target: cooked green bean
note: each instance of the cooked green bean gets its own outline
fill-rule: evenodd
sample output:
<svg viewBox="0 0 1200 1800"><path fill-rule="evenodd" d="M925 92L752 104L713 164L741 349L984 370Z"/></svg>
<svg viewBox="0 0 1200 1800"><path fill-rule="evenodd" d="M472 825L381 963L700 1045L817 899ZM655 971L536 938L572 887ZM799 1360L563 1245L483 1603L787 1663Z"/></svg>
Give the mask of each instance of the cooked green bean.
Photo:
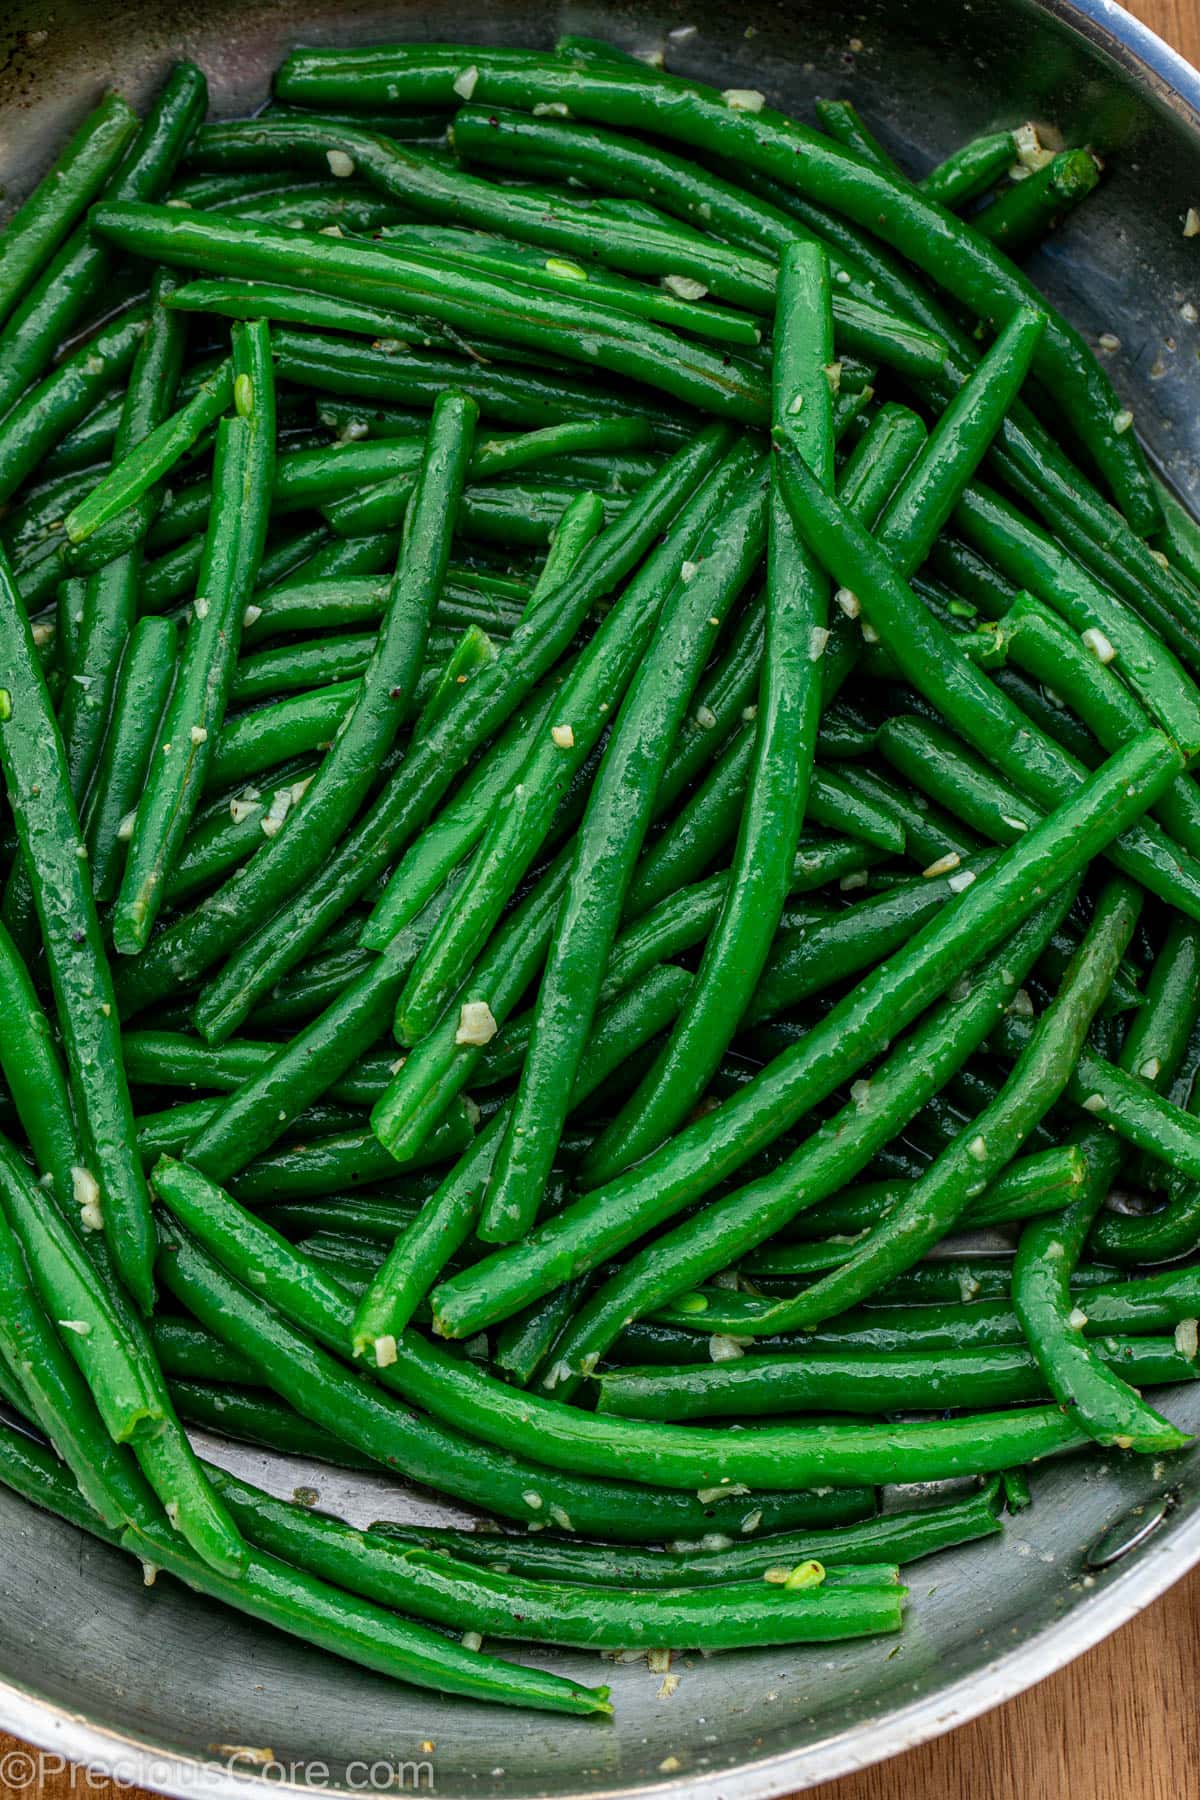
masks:
<svg viewBox="0 0 1200 1800"><path fill-rule="evenodd" d="M394 1613L345 1594L261 1552L253 1553L239 1578L220 1575L180 1548L178 1538L144 1511L136 1515L128 1531L101 1525L48 1451L18 1432L0 1424L0 1481L26 1498L106 1541L119 1542L148 1567L164 1567L188 1586L304 1640L382 1674L447 1693L576 1714L610 1711L607 1688L589 1689L555 1675L510 1664L454 1643L442 1634L398 1618Z"/></svg>
<svg viewBox="0 0 1200 1800"><path fill-rule="evenodd" d="M162 1254L164 1284L204 1323L254 1364L261 1380L328 1432L393 1469L411 1468L414 1478L436 1466L441 1489L501 1516L632 1542L653 1542L712 1530L777 1529L819 1519L825 1506L824 1496L764 1494L700 1501L692 1491L644 1487L627 1480L588 1481L494 1449L399 1403L370 1380L351 1372L232 1279L199 1246L177 1229ZM307 1278L316 1294L319 1272L309 1263ZM322 1294L336 1293L327 1279L319 1282ZM348 1301L338 1305L348 1327ZM861 1504L862 1486L856 1486L855 1502Z"/></svg>
<svg viewBox="0 0 1200 1800"><path fill-rule="evenodd" d="M764 1540L727 1543L718 1548L678 1543L663 1551L576 1544L548 1533L532 1537L375 1521L369 1529L396 1542L539 1579L589 1586L599 1584L649 1588L723 1585L728 1582L776 1579L798 1564L814 1558L830 1571L883 1561L903 1564L952 1545L995 1534L1002 1529L997 1507L996 1483L962 1500L887 1514L825 1531L783 1534Z"/></svg>
<svg viewBox="0 0 1200 1800"><path fill-rule="evenodd" d="M63 750L29 628L4 558L0 554L0 662L7 684L0 693L0 762L32 888L48 964L76 1114L92 1168L82 1170L77 1191L92 1227L102 1224L116 1264L132 1294L147 1312L152 1305L154 1236L148 1196L135 1149L132 1114L120 1058L119 1020Z"/></svg>
<svg viewBox="0 0 1200 1800"><path fill-rule="evenodd" d="M565 104L573 117L642 130L696 146L767 175L883 238L967 309L1000 323L1022 304L1037 303L1033 287L986 242L903 182L767 107L741 112L715 90L637 67L579 69L537 53L481 47L448 51L436 46L383 47L368 51L294 50L279 73L276 90L283 99L350 97L359 105L381 96L453 106L458 98L453 84L468 64L477 71L472 98L481 106ZM1080 337L1057 316L1049 322L1037 360L1038 372L1063 414L1087 440L1134 530L1152 530L1157 523L1157 504L1146 467L1121 422L1114 394Z"/></svg>
<svg viewBox="0 0 1200 1800"><path fill-rule="evenodd" d="M227 358L200 383L196 391L174 415L163 419L137 442L122 447L119 436L114 443L113 468L65 518L62 525L70 542L78 544L146 496L179 459L184 456L233 401L234 366ZM164 298L168 306L174 306L177 290L173 282L168 285Z"/></svg>
<svg viewBox="0 0 1200 1800"><path fill-rule="evenodd" d="M791 1357L746 1356L700 1368L608 1371L598 1378L599 1414L665 1420L831 1411L870 1414L912 1410L983 1409L1052 1398L1052 1391L1031 1350L1008 1346L976 1350L898 1353L880 1358L826 1351ZM1101 1364L1140 1385L1164 1385L1198 1378L1194 1359L1180 1353L1171 1338L1108 1339L1102 1348ZM1150 1449L1178 1448L1184 1436L1170 1428Z"/></svg>
<svg viewBox="0 0 1200 1800"><path fill-rule="evenodd" d="M109 91L81 123L43 178L7 221L0 236L0 320L7 314L44 265L112 172L138 125L137 116L119 94Z"/></svg>
<svg viewBox="0 0 1200 1800"><path fill-rule="evenodd" d="M275 407L269 336L265 323L235 327L233 356L235 416L220 423L215 462L216 501L210 519L204 555L175 683L164 715L161 737L136 814L113 920L113 940L118 952L133 956L145 947L162 903L167 877L195 810L224 720L238 648L242 616L252 596L266 533L270 482L275 452Z"/></svg>
<svg viewBox="0 0 1200 1800"><path fill-rule="evenodd" d="M145 1004L199 974L238 943L246 926L273 905L282 909L228 961L206 996L206 1018L225 1035L248 1015L254 1003L393 860L473 751L503 724L565 648L593 604L627 574L725 448L727 437L720 427L703 432L674 456L613 524L586 551L569 579L526 618L495 661L473 682L469 706L453 706L404 763L302 896L287 902L287 888L261 893L243 879L235 907L223 889L221 907L210 903L185 917L140 958L135 989L132 971L123 984L124 1003Z"/></svg>
<svg viewBox="0 0 1200 1800"><path fill-rule="evenodd" d="M22 392L39 380L60 345L91 306L105 301L105 288L113 266L108 247L92 235L87 220L76 229L20 298L0 332L0 415L9 415ZM193 64L176 64L124 156L100 191L103 199L129 201L156 199L169 182L177 161L207 107L207 86L203 75ZM70 423L77 423L88 409L85 403Z"/></svg>
<svg viewBox="0 0 1200 1800"><path fill-rule="evenodd" d="M894 1567L870 1565L871 1585L822 1579L812 1588L789 1590L785 1584L739 1584L730 1587L635 1590L594 1585L579 1591L456 1560L443 1553L403 1546L381 1534L360 1531L333 1518L278 1500L230 1476L217 1476L222 1495L257 1545L348 1591L446 1628L468 1627L482 1634L601 1648L688 1646L700 1642L709 1650L757 1644L829 1641L899 1629L904 1593Z"/></svg>
<svg viewBox="0 0 1200 1800"><path fill-rule="evenodd" d="M1059 151L1041 168L1003 189L971 218L973 228L1018 257L1058 224L1064 214L1092 193L1100 178L1099 160L1087 149Z"/></svg>
<svg viewBox="0 0 1200 1800"><path fill-rule="evenodd" d="M961 145L922 177L918 185L927 197L954 210L989 189L1012 165L1017 152L1016 134L1010 130L980 135Z"/></svg>
<svg viewBox="0 0 1200 1800"><path fill-rule="evenodd" d="M1027 870L1046 865L1050 888L1072 877L1089 856L1074 820L1110 842L1114 825L1146 806L1178 770L1178 754L1151 733L1137 759L1147 754L1155 773L1144 786L1128 775L1127 752L1119 752L1082 792L999 857L986 874L959 894L956 905L927 924L902 953L872 973L815 1026L801 1045L780 1057L747 1088L716 1111L688 1125L665 1147L537 1229L523 1245L506 1248L438 1291L434 1303L444 1329L457 1335L482 1316L500 1318L628 1243L700 1195L777 1136L895 1035L898 1029L1014 928L1015 917L1026 918L1049 888L1042 882L1032 895L1026 885Z"/></svg>

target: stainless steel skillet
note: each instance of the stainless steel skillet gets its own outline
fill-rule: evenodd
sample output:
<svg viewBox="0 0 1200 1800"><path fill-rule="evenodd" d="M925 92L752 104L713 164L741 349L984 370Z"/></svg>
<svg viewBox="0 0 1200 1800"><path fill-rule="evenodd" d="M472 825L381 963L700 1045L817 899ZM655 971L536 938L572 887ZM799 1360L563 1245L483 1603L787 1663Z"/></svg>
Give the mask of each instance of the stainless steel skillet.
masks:
<svg viewBox="0 0 1200 1800"><path fill-rule="evenodd" d="M606 1727L444 1702L355 1672L198 1600L166 1582L146 1591L129 1564L0 1491L0 1724L34 1742L176 1795L233 1795L255 1780L346 1794L418 1788L453 1797L583 1796L656 1792L755 1800L842 1774L958 1724L1036 1681L1124 1622L1200 1558L1200 1465L1187 1454L1167 1465L1112 1457L1047 1467L1035 1477L1035 1506L1003 1538L916 1566L910 1621L901 1643L694 1660L669 1700L642 1663L613 1667L617 1720ZM261 100L270 70L290 43L410 37L548 44L561 29L600 33L636 49L657 46L673 27L697 27L671 51L674 66L802 108L817 93L851 93L889 145L919 168L974 131L1031 117L1113 152L1110 180L1034 269L1055 299L1092 336L1117 334L1112 371L1158 459L1183 489L1200 496L1200 328L1186 310L1200 303L1200 246L1180 235L1186 207L1200 204L1200 78L1116 5L1086 0L743 0L735 7L708 0L587 0L540 8L526 0L350 1L118 0L0 0L0 180L15 198L35 179L57 141L109 82L139 99L177 55L205 66L219 112L245 112ZM283 1495L302 1485L359 1523L385 1513L451 1516L380 1481L208 1444L216 1457ZM1174 1418L1200 1431L1200 1392L1168 1401ZM564 1654L560 1666L585 1675L593 1659ZM24 1785L21 1767L0 1765L0 1777ZM267 1766L230 1746L272 1751Z"/></svg>

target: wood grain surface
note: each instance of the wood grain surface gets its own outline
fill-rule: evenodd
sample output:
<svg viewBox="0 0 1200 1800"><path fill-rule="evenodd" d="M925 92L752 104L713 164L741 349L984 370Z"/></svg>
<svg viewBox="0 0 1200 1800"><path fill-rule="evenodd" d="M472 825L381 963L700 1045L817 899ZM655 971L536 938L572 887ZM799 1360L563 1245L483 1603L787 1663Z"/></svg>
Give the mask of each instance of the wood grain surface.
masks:
<svg viewBox="0 0 1200 1800"><path fill-rule="evenodd" d="M1071 1792L1092 1800L1200 1800L1200 1568L1132 1623L1065 1669L1004 1706L944 1737L860 1774L807 1791L806 1800L1060 1800ZM19 1754L26 1748L0 1732L0 1800L79 1800L79 1796L120 1794L127 1800L151 1800L135 1788L117 1787L92 1771L52 1768L41 1774ZM1129 9L1200 66L1200 0L1126 0Z"/></svg>

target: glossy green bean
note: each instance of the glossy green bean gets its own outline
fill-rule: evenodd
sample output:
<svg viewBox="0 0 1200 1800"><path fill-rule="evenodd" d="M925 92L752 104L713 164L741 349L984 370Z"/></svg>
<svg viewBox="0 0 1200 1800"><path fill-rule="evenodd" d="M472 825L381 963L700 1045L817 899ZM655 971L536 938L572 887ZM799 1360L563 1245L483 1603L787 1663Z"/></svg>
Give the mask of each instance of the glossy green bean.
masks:
<svg viewBox="0 0 1200 1800"><path fill-rule="evenodd" d="M971 216L973 228L1018 258L1059 223L1064 215L1093 192L1101 177L1098 159L1086 148L1057 152L1045 165L999 191L985 206Z"/></svg>
<svg viewBox="0 0 1200 1800"><path fill-rule="evenodd" d="M872 1414L914 1410L981 1409L1049 1399L1053 1394L1032 1351L1008 1345L980 1350L898 1353L878 1359L826 1351L786 1358L750 1355L700 1368L608 1371L598 1378L598 1411L602 1415L672 1420L831 1411ZM1141 1385L1163 1385L1196 1379L1195 1361L1177 1351L1172 1337L1107 1340L1100 1362ZM1173 1433L1149 1449L1178 1448L1183 1434Z"/></svg>
<svg viewBox="0 0 1200 1800"><path fill-rule="evenodd" d="M64 530L71 543L80 543L146 495L232 403L234 370L228 358L207 375L184 405L170 417L162 419L136 443L114 446L114 467L64 518ZM172 281L163 300L174 309L179 291Z"/></svg>
<svg viewBox="0 0 1200 1800"><path fill-rule="evenodd" d="M137 116L120 95L109 90L77 128L42 179L6 222L0 237L0 320L7 314L59 245L110 175L137 128Z"/></svg>
<svg viewBox="0 0 1200 1800"><path fill-rule="evenodd" d="M113 945L124 955L135 955L145 947L162 902L166 879L195 810L223 723L236 661L243 613L252 595L266 535L270 483L275 451L275 411L269 335L264 322L235 328L233 356L235 417L222 421L217 439L215 490L218 497L210 518L202 566L176 679L163 719L160 753L155 755L137 810L113 917Z"/></svg>
<svg viewBox="0 0 1200 1800"><path fill-rule="evenodd" d="M543 289L508 282L502 291L484 277L472 279L460 268L449 285L439 261L359 241L332 239L319 232L288 232L227 217L161 208L102 204L91 213L93 228L125 250L220 276L291 278L330 296L374 301L433 318L459 331L483 331L487 336L630 377L719 416L750 424L766 421L766 394L758 372L649 322L593 304L585 306ZM534 300L538 316L529 316Z"/></svg>
<svg viewBox="0 0 1200 1800"><path fill-rule="evenodd" d="M740 1584L728 1587L637 1590L593 1585L581 1591L459 1561L441 1553L403 1546L386 1537L278 1500L232 1477L218 1477L223 1496L257 1545L353 1593L448 1629L466 1626L482 1634L590 1647L685 1646L700 1642L712 1649L758 1644L827 1641L899 1629L904 1594L894 1568L876 1566L879 1585L846 1585L825 1578L812 1588L789 1591L785 1584Z"/></svg>
<svg viewBox="0 0 1200 1800"><path fill-rule="evenodd" d="M58 347L93 304L103 302L113 263L108 247L92 235L87 220L74 231L19 300L0 332L0 415L9 414L19 396L43 375ZM172 70L124 157L103 186L101 198L121 201L156 199L170 181L176 162L208 105L205 77L193 64L180 63ZM88 409L85 405L71 422L76 424Z"/></svg>
<svg viewBox="0 0 1200 1800"><path fill-rule="evenodd" d="M218 983L209 988L206 1010L214 1022L219 1015L222 1034L235 1029L261 995L395 858L475 749L502 725L567 646L591 606L629 572L723 450L727 437L715 427L681 450L637 496L622 517L591 544L567 582L530 613L497 658L473 683L469 706L453 706L409 757L299 900L292 900L226 964ZM227 893L219 910L211 904L186 917L141 959L135 999L131 982L124 999L138 1006L196 976L237 943L249 921L262 916L264 896L250 895L248 883L240 884L238 907L229 906Z"/></svg>
<svg viewBox="0 0 1200 1800"><path fill-rule="evenodd" d="M1012 166L1016 152L1015 134L1011 131L997 131L969 140L957 148L924 175L918 184L927 197L953 210L989 189Z"/></svg>
<svg viewBox="0 0 1200 1800"><path fill-rule="evenodd" d="M528 1577L590 1586L599 1583L644 1588L723 1585L732 1581L761 1581L813 1558L832 1570L880 1561L903 1564L952 1545L995 1534L1002 1529L997 1509L997 1490L994 1484L962 1500L889 1514L821 1532L793 1533L755 1542L730 1542L716 1548L678 1543L662 1551L575 1544L547 1533L531 1537L375 1521L370 1529L400 1544L449 1553L459 1558Z"/></svg>
<svg viewBox="0 0 1200 1800"><path fill-rule="evenodd" d="M1069 879L1091 856L1093 828L1108 839L1127 808L1145 807L1179 767L1163 740L1150 737L1145 746L1156 773L1141 791L1119 752L1084 792L1011 848L947 910L924 927L901 954L867 977L811 1030L803 1044L781 1056L737 1097L685 1129L627 1176L618 1177L538 1229L524 1245L505 1249L437 1292L435 1302L444 1327L457 1334L480 1315L501 1317L618 1249L699 1196L775 1137L896 1035L896 1031L1014 928L1014 918L1028 916L1048 887L1042 882L1034 895L1026 887L1027 872L1042 863L1053 885Z"/></svg>
<svg viewBox="0 0 1200 1800"><path fill-rule="evenodd" d="M163 1253L163 1282L197 1318L254 1363L263 1382L332 1434L395 1470L410 1468L417 1479L436 1467L440 1489L503 1517L560 1526L625 1542L652 1542L729 1526L736 1534L748 1520L752 1530L777 1528L821 1516L823 1497L761 1495L751 1501L737 1497L704 1501L679 1489L661 1491L626 1481L585 1481L488 1446L403 1405L370 1381L343 1368L327 1352L246 1291L181 1231L171 1233L179 1241Z"/></svg>
<svg viewBox="0 0 1200 1800"><path fill-rule="evenodd" d="M771 109L740 112L716 91L641 68L580 70L527 52L421 46L352 52L296 51L283 66L276 84L283 98L351 91L360 103L384 88L453 106L455 81L467 59L478 72L473 97L479 106L564 103L573 116L644 131L697 146L768 175L881 237L963 306L997 324L1035 298L1031 285L986 242L908 185ZM1049 322L1037 359L1038 372L1064 414L1088 440L1122 509L1137 530L1152 530L1157 522L1157 507L1148 473L1127 433L1122 431L1112 390L1078 335L1058 316Z"/></svg>
<svg viewBox="0 0 1200 1800"><path fill-rule="evenodd" d="M74 1102L91 1169L84 1184L91 1225L102 1223L118 1270L140 1305L148 1312L152 1301L153 1228L147 1192L135 1151L132 1114L120 1059L118 1015L62 746L28 626L5 560L0 556L0 664L6 672L0 708L0 762L28 868L52 984Z"/></svg>

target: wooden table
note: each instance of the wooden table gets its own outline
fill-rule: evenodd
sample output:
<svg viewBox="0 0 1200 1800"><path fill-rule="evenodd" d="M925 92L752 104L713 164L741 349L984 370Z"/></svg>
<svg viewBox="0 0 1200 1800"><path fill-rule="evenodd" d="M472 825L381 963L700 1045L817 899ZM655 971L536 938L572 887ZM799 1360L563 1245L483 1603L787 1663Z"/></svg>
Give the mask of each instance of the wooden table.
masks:
<svg viewBox="0 0 1200 1800"><path fill-rule="evenodd" d="M912 1752L858 1775L808 1791L807 1800L1055 1800L1075 1790L1088 1800L1193 1800L1200 1795L1200 1707L1197 1703L1197 1671L1200 1666L1200 1568L1136 1620L1063 1671L981 1719ZM53 1774L16 1786L4 1779L5 1758L23 1747L0 1732L0 1800L72 1800L99 1793L118 1793L126 1800L152 1800L133 1788L116 1789L83 1772ZM1124 0L1130 10L1196 63L1200 65L1200 0Z"/></svg>

